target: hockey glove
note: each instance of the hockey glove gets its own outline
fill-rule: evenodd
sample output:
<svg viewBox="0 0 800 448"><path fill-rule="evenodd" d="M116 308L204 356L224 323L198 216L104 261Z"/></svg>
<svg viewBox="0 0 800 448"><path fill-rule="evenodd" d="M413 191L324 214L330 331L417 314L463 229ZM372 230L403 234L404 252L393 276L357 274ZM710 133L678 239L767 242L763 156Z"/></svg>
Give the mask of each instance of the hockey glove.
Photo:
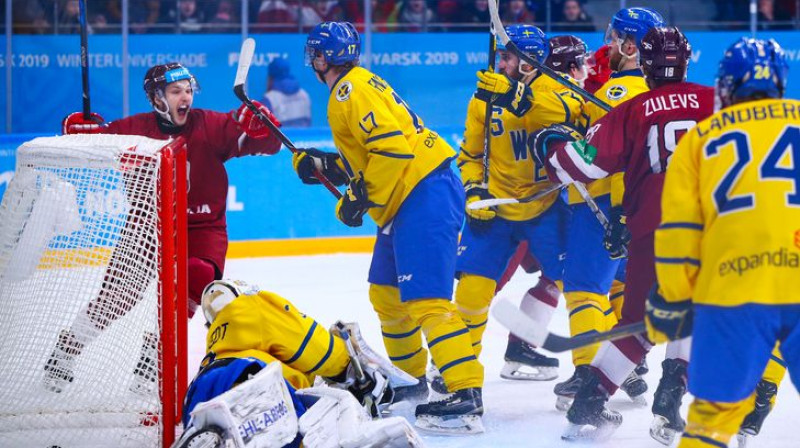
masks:
<svg viewBox="0 0 800 448"><path fill-rule="evenodd" d="M243 132L248 136L254 138L262 138L269 137L272 133L271 129L261 121L261 120L252 110L248 108L246 104L242 104L235 114L235 118ZM259 111L265 115L276 127L280 127L281 124L268 108L259 102L253 100L253 103Z"/></svg>
<svg viewBox="0 0 800 448"><path fill-rule="evenodd" d="M377 206L373 202L369 201L365 182L362 176L351 180L349 187L337 204L336 209L336 214L339 220L348 226L353 227L360 227L363 223L363 217L369 208Z"/></svg>
<svg viewBox="0 0 800 448"><path fill-rule="evenodd" d="M528 148L532 155L540 166L547 166L547 157L552 151L552 146L559 142L570 142L580 140L583 138L582 134L574 128L565 124L553 124L547 127L531 133L528 139Z"/></svg>
<svg viewBox="0 0 800 448"><path fill-rule="evenodd" d="M610 208L609 221L609 225L606 227L604 237L604 245L611 259L618 259L626 256L626 248L631 239L631 234L626 225L626 218L622 206L614 206Z"/></svg>
<svg viewBox="0 0 800 448"><path fill-rule="evenodd" d="M293 154L292 160L293 166L301 181L305 184L319 184L320 182L315 175L316 171L328 178L334 185L339 186L343 185L348 182L349 177L345 171L339 167L337 162L340 158L339 154L321 151L315 148L302 148Z"/></svg>
<svg viewBox="0 0 800 448"><path fill-rule="evenodd" d="M485 70L482 70L477 73L478 78L476 98L487 102L491 100L493 104L508 110L517 117L521 117L531 109L533 105L533 94L529 86L522 82L513 80L506 75Z"/></svg>
<svg viewBox="0 0 800 448"><path fill-rule="evenodd" d="M650 292L646 305L646 312L645 319L648 339L655 344L682 339L691 336L693 324L693 305L690 299L677 302L669 302L659 293L657 283Z"/></svg>
<svg viewBox="0 0 800 448"><path fill-rule="evenodd" d="M478 231L487 228L496 215L496 208L492 207L481 209L471 209L467 206L466 211L467 221L474 231ZM487 188L480 184L473 182L469 182L465 185L466 201L466 205L479 200L491 199L495 197L489 193Z"/></svg>
<svg viewBox="0 0 800 448"><path fill-rule="evenodd" d="M79 134L93 134L102 132L102 130L106 125L102 116L96 113L91 113L88 120L84 118L84 114L81 112L73 112L65 117L62 121L62 135Z"/></svg>

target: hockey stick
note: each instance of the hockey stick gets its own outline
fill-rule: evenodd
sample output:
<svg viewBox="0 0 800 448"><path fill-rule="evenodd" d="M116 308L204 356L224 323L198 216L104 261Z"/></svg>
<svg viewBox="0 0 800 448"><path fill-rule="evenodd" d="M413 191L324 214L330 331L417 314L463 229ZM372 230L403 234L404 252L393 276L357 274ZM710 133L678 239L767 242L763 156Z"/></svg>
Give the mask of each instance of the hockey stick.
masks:
<svg viewBox="0 0 800 448"><path fill-rule="evenodd" d="M91 120L90 92L89 91L89 77L88 54L88 30L86 4L86 0L79 0L80 43L81 49L80 59L82 79L82 88L83 116L84 120Z"/></svg>
<svg viewBox="0 0 800 448"><path fill-rule="evenodd" d="M514 198L496 198L474 201L466 206L470 209L481 209L499 205L521 203L527 203L535 201L567 186L567 184L553 184L547 188L529 196L518 199Z"/></svg>
<svg viewBox="0 0 800 448"><path fill-rule="evenodd" d="M369 381L358 358L345 325L340 321L338 321L334 324L339 332L339 335L343 340L349 356L351 364L353 365L356 377L356 381L361 384L368 384ZM363 404L367 409L373 418L380 418L380 412L376 403L371 393L369 393L364 395L364 400Z"/></svg>
<svg viewBox="0 0 800 448"><path fill-rule="evenodd" d="M486 102L484 125L484 142L485 142L483 158L483 185L488 189L489 175L489 163L491 143L491 121L493 113L493 102L494 96ZM494 23L490 23L490 44L488 56L488 69L491 73L495 71L496 55L497 45L496 40L496 36L494 28Z"/></svg>
<svg viewBox="0 0 800 448"><path fill-rule="evenodd" d="M520 50L510 39L504 27L499 15L497 0L489 0L488 3L493 29L496 33L500 41L505 47L509 51L513 53L522 60L556 81L556 82L580 95L587 100L607 112L611 110L611 106L599 99L595 96L579 86L571 82L563 76Z"/></svg>
<svg viewBox="0 0 800 448"><path fill-rule="evenodd" d="M575 181L573 184L578 192L589 207L605 230L609 227L610 223L608 219L591 196L583 183ZM627 256L627 247L624 246L621 248L623 256Z"/></svg>
<svg viewBox="0 0 800 448"><path fill-rule="evenodd" d="M586 334L573 337L565 337L549 332L535 321L524 313L508 299L500 299L492 306L492 315L497 320L513 334L523 340L535 346L540 347L552 352L564 352L606 341L611 341L634 335L646 333L646 324L643 322L620 326L606 332Z"/></svg>
<svg viewBox="0 0 800 448"><path fill-rule="evenodd" d="M247 38L242 44L240 52L239 63L235 78L233 90L238 99L244 103L275 136L293 153L298 152L297 148L281 130L253 104L252 100L247 96L244 87L255 50L255 41L251 38ZM342 198L342 194L325 175L315 168L314 175L337 199Z"/></svg>

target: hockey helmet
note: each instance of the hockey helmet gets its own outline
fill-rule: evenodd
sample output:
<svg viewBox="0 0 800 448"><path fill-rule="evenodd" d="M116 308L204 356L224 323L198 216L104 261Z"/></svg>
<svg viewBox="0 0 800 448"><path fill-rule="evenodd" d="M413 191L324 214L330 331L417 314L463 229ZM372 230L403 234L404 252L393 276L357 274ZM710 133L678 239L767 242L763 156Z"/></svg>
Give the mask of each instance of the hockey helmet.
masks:
<svg viewBox="0 0 800 448"><path fill-rule="evenodd" d="M574 35L562 35L553 37L549 39L549 54L544 64L556 71L567 74L569 74L571 68L584 69L587 52L587 47L583 40Z"/></svg>
<svg viewBox="0 0 800 448"><path fill-rule="evenodd" d="M630 37L634 40L637 46L648 31L654 27L664 27L666 24L662 16L655 9L640 7L624 8L617 12L612 18L607 29L605 40L606 43L611 43L613 38L613 32L616 32L616 37L622 41Z"/></svg>
<svg viewBox="0 0 800 448"><path fill-rule="evenodd" d="M156 97L163 98L164 90L168 84L183 80L189 80L193 91L196 93L199 91L199 85L194 76L190 73L188 69L178 62L171 62L166 64L156 65L150 68L146 73L144 79L143 87L148 99L154 106L153 101Z"/></svg>
<svg viewBox="0 0 800 448"><path fill-rule="evenodd" d="M515 44L519 50L543 64L548 55L549 49L546 34L536 26L524 24L510 25L505 28L511 42ZM498 43L498 50L505 51L506 49L502 43Z"/></svg>
<svg viewBox="0 0 800 448"><path fill-rule="evenodd" d="M741 38L727 49L719 65L716 83L716 94L722 106L726 107L744 98L753 97L783 98L788 78L788 65L783 51L779 44L773 39L767 40L748 38Z"/></svg>
<svg viewBox="0 0 800 448"><path fill-rule="evenodd" d="M354 64L359 59L361 48L360 37L354 25L348 22L324 22L315 26L310 32L307 38L305 48L305 65L312 66L312 62L317 56L322 55L327 63L332 66L341 66L349 63Z"/></svg>
<svg viewBox="0 0 800 448"><path fill-rule="evenodd" d="M687 39L676 26L650 28L639 44L640 65L646 78L655 81L680 82L686 79L689 60L691 55L691 47Z"/></svg>
<svg viewBox="0 0 800 448"><path fill-rule="evenodd" d="M232 302L240 295L248 295L257 292L256 288L240 280L234 280L225 279L212 281L204 289L201 298L201 305L207 324L213 323L220 311Z"/></svg>

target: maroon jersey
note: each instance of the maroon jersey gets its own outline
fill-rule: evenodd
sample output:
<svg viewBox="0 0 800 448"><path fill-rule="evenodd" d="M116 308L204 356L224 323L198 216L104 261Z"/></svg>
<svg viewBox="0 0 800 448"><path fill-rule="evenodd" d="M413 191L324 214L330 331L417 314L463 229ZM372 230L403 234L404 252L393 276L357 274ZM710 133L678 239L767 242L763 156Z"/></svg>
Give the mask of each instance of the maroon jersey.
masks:
<svg viewBox="0 0 800 448"><path fill-rule="evenodd" d="M585 183L623 171L625 191L623 201L628 227L634 238L653 232L661 222L660 201L666 168L672 153L683 134L713 113L714 105L714 88L685 82L666 84L656 89L641 94L628 101L617 106L588 130L585 141L555 144L547 156L548 172L551 178L563 182L579 181Z"/></svg>
<svg viewBox="0 0 800 448"><path fill-rule="evenodd" d="M103 133L137 135L157 139L166 139L180 135L187 139L188 179L189 185L188 198L189 256L211 260L222 273L224 267L225 256L227 249L226 210L228 179L224 164L230 158L259 154L273 154L279 150L280 142L273 136L266 139L253 139L246 136L230 114L201 109L191 109L186 124L176 133L171 134L160 126L155 112L139 114L111 122Z"/></svg>

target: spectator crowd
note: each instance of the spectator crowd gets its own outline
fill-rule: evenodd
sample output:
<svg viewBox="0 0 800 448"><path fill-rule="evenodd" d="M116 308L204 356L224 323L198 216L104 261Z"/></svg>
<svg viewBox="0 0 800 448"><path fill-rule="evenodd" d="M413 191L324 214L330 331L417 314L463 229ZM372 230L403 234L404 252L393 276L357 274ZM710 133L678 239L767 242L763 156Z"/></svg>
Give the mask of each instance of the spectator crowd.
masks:
<svg viewBox="0 0 800 448"><path fill-rule="evenodd" d="M251 32L306 32L318 22L348 20L363 28L364 18L364 0L129 0L129 20L131 33L213 33L240 32L242 1L246 1L246 11ZM374 30L381 32L466 31L484 29L489 22L488 0L370 0ZM594 22L586 8L593 0L499 0L503 23L551 23L553 30L574 32L603 30L604 24ZM22 34L78 33L79 0L12 0L14 32ZM749 21L748 0L675 0L675 17L680 18L680 5L705 2L716 12L705 28L720 29L746 27ZM759 29L795 29L798 24L797 0L758 0ZM88 2L88 19L91 33L119 33L122 17L122 0L93 0ZM606 17L610 14L597 14Z"/></svg>

